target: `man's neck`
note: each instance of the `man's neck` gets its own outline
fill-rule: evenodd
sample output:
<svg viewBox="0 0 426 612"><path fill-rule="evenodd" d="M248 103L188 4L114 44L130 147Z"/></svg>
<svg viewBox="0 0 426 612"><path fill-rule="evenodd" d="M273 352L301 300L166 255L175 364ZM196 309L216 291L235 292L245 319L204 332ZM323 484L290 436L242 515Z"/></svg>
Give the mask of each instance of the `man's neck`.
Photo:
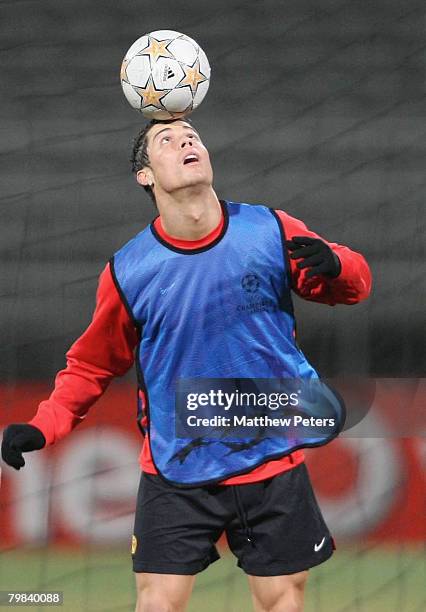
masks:
<svg viewBox="0 0 426 612"><path fill-rule="evenodd" d="M161 218L161 223L164 231L172 237L189 240L197 240L205 236L214 230L220 223L222 212L220 204L216 194L212 188L198 192L187 194L187 197L173 198L162 199L158 204Z"/></svg>

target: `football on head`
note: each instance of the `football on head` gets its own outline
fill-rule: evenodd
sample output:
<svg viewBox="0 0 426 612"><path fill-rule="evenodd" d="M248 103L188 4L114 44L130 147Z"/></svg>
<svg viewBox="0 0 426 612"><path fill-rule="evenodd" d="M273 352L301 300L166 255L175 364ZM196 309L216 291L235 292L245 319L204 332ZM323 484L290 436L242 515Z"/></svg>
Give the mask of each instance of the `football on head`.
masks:
<svg viewBox="0 0 426 612"><path fill-rule="evenodd" d="M206 54L194 40L184 34L170 30L159 30L145 35L137 39L128 50L122 62L120 74L122 87L126 98L132 107L138 110L148 119L172 119L186 116L199 106L208 91L210 76L210 67Z"/></svg>

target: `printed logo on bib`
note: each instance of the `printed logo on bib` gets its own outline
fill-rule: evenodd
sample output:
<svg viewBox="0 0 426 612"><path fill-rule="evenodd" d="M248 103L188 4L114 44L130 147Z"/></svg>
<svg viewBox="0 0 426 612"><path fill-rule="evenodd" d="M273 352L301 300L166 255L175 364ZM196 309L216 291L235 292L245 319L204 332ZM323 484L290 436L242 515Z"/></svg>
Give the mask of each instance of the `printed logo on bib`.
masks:
<svg viewBox="0 0 426 612"><path fill-rule="evenodd" d="M261 312L276 312L279 308L278 303L262 294L262 288L265 288L265 283L258 275L250 271L241 278L241 287L243 291L246 302L238 305L236 310L241 313L253 314Z"/></svg>
<svg viewBox="0 0 426 612"><path fill-rule="evenodd" d="M254 293L258 291L260 283L260 281L257 275L255 274L248 274L244 276L243 275L241 282L242 287L246 292L250 293Z"/></svg>

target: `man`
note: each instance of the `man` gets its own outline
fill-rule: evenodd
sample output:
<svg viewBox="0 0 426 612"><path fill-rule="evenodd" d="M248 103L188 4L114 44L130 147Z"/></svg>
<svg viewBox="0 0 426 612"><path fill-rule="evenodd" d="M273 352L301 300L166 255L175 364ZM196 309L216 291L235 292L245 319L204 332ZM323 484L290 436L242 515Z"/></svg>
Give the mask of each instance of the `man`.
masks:
<svg viewBox="0 0 426 612"><path fill-rule="evenodd" d="M215 545L224 529L239 566L247 573L256 612L298 612L302 609L307 570L331 557L334 546L315 499L303 461L303 451L283 452L261 444L232 454L219 449L219 444L181 446L172 429L175 382L187 378L270 378L284 376L310 378L316 374L295 343L290 288L306 299L331 304L355 304L368 296L372 280L364 257L338 244L326 242L284 211L220 201L213 188L213 175L209 154L193 126L186 120L151 122L136 139L132 159L137 182L150 192L160 213L153 223L117 252L101 274L93 322L67 353L67 368L58 374L52 396L42 403L30 424L10 425L5 431L2 449L3 459L18 470L25 463L21 454L60 440L83 420L90 406L100 397L113 377L122 375L136 362L139 385L139 425L144 437L132 553L138 595L136 611L183 611L187 605L197 573L219 558Z"/></svg>

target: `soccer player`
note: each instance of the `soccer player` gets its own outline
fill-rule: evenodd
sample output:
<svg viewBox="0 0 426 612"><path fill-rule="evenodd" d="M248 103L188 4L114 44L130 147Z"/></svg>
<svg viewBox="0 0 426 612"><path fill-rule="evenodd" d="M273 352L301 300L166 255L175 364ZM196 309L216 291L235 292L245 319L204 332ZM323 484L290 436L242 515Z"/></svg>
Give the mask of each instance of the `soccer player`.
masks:
<svg viewBox="0 0 426 612"><path fill-rule="evenodd" d="M176 612L185 610L197 574L219 558L215 544L224 530L230 547L248 578L256 612L300 612L308 569L329 559L335 547L311 488L302 450L271 452L265 441L233 451L218 442L182 446L173 429L174 385L179 378L310 378L316 374L297 345L290 289L305 299L331 305L358 303L369 295L372 277L364 257L344 246L326 241L284 211L219 200L213 188L213 173L207 150L193 124L185 120L150 122L135 140L132 163L137 182L150 193L160 213L153 223L117 252L100 275L95 312L91 324L67 352L67 368L58 373L50 399L42 402L30 423L9 425L4 432L2 455L5 462L19 470L25 463L22 453L56 443L80 423L114 377L124 375L135 362L138 374L138 424L145 438L140 459L142 474L138 493L132 549L133 567L136 577L138 612ZM196 486L181 486L186 482L196 482Z"/></svg>

